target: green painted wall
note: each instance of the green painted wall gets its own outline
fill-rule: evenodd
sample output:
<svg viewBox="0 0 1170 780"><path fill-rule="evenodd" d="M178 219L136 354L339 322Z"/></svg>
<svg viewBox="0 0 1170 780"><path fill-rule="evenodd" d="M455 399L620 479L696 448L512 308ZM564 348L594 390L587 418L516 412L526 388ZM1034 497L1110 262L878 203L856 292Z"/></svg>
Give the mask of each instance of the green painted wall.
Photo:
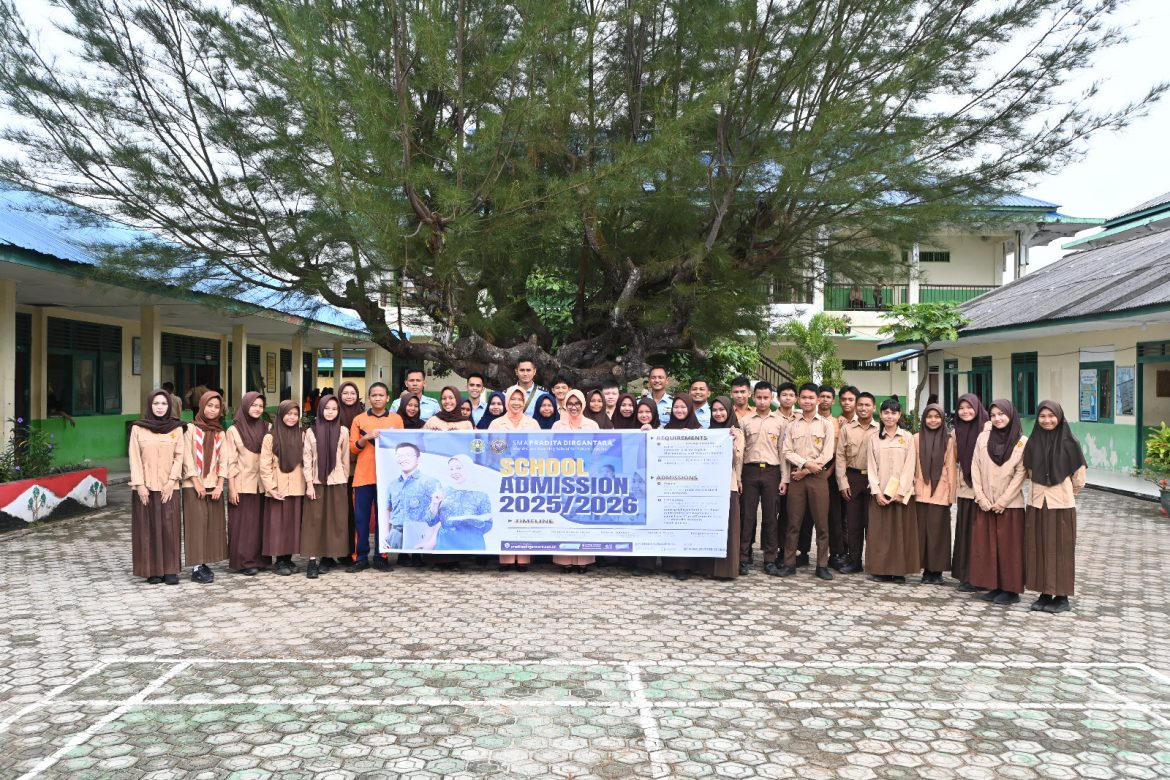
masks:
<svg viewBox="0 0 1170 780"><path fill-rule="evenodd" d="M1069 425L1074 434L1081 443L1089 467L1129 474L1137 464L1137 431L1134 425L1069 421ZM1025 431L1031 431L1031 425L1025 425Z"/></svg>
<svg viewBox="0 0 1170 780"><path fill-rule="evenodd" d="M140 417L138 415L96 415L75 417L76 427L70 426L64 419L57 417L31 421L31 425L50 434L55 445L54 454L54 465L63 465L80 463L86 460L97 461L126 458L128 442L127 423ZM183 419L190 421L191 412L183 412Z"/></svg>

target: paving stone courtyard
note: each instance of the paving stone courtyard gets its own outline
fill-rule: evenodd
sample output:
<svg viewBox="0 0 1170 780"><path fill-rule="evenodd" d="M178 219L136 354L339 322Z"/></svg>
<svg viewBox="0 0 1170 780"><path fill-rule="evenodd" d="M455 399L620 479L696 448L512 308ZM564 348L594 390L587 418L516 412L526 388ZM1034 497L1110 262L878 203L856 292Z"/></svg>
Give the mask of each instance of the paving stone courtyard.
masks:
<svg viewBox="0 0 1170 780"><path fill-rule="evenodd" d="M759 570L732 583L633 577L616 568L578 577L540 566L523 575L467 566L463 573L405 569L378 573L242 577L217 566L213 585L148 586L130 576L129 512L125 506L0 537L0 777L136 778L387 777L416 778L940 778L1170 778L1170 526L1153 503L1087 490L1080 503L1077 594L1068 615L1032 614L1026 606L996 607L940 586L879 584L859 575L819 583L807 569L791 579L766 578Z"/></svg>

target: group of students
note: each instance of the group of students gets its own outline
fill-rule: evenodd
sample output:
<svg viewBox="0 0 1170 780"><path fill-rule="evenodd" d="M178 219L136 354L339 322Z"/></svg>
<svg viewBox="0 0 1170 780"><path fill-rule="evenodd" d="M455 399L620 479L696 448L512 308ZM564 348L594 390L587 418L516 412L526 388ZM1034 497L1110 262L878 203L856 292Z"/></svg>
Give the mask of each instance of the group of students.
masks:
<svg viewBox="0 0 1170 780"><path fill-rule="evenodd" d="M340 564L351 572L392 569L391 561L379 553L373 442L384 429L535 431L573 431L726 428L734 443L725 558L622 558L637 575L661 569L683 579L694 573L726 580L750 573L758 523L764 573L788 577L808 563L814 531L817 545L815 577L831 580L830 569L899 583L920 571L922 583L942 583L945 570L961 583L959 588L1001 605L1016 603L1024 589L1040 593L1032 609L1065 612L1074 589L1075 497L1085 482L1085 460L1058 403L1042 401L1031 438L1023 436L1019 415L1008 400L996 400L986 411L975 395L961 396L951 431L942 406L927 405L918 434L903 429L900 402L886 399L877 411L874 395L849 387L779 385L736 378L729 396L710 397L710 383L698 378L684 395L666 393L667 372L654 367L642 398L622 391L615 381L586 394L558 376L547 391L535 384L536 367L524 360L515 367L517 383L503 392L488 393L481 375L468 376L466 393L444 386L437 401L423 394L423 372L407 372L404 391L392 405L386 384L370 384L364 404L352 381L318 398L312 424L303 428L299 404L284 400L270 425L265 419L266 398L256 391L243 395L226 430L224 398L214 390L202 396L191 424L175 419L172 394L160 389L152 393L130 436L134 574L154 583L178 584L181 545L194 582L212 582L211 565L227 560L229 569L251 576L268 567L285 577L298 569L292 556L304 556L310 579ZM592 556L553 556L562 570L584 572L597 562ZM499 557L500 570L525 570L532 560L524 555ZM421 555L401 554L398 564L421 565ZM435 556L436 565L454 566L459 557ZM952 547L951 506L959 504Z"/></svg>

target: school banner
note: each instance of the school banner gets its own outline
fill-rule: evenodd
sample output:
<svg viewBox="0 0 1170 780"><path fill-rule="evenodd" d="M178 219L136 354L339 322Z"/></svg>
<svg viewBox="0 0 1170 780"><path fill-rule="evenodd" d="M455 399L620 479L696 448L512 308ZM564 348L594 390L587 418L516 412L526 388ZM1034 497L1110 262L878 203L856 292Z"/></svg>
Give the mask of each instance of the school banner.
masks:
<svg viewBox="0 0 1170 780"><path fill-rule="evenodd" d="M727 429L684 431L566 433L548 431L537 433L383 431L376 440L379 539L381 552L461 554L567 554L574 555L724 557L726 551L732 439Z"/></svg>

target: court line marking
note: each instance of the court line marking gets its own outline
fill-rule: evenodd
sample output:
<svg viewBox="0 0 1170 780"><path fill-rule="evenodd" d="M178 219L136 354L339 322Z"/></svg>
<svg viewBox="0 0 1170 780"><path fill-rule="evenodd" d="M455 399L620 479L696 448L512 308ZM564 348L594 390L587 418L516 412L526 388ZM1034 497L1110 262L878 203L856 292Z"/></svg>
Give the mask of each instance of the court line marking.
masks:
<svg viewBox="0 0 1170 780"><path fill-rule="evenodd" d="M108 662L100 661L84 672L67 682L57 686L38 699L30 703L14 713L0 721L0 733L4 733L14 723L30 713L50 704L59 696L68 690L100 672L109 666Z"/></svg>
<svg viewBox="0 0 1170 780"><path fill-rule="evenodd" d="M60 748L40 761L30 770L21 776L18 780L31 780L56 764L72 750L88 741L99 730L107 724L119 718L134 706L141 703L152 693L168 681L188 668L189 664L179 661L148 684L136 694L108 713L100 718L83 731L73 736Z"/></svg>
<svg viewBox="0 0 1170 780"><path fill-rule="evenodd" d="M640 725L643 732L643 746L649 758L652 778L669 778L671 771L664 757L665 744L662 740L654 710L647 697L645 684L635 663L631 662L626 664L628 688L631 700L637 709Z"/></svg>
<svg viewBox="0 0 1170 780"><path fill-rule="evenodd" d="M1125 704L1129 705L1129 709L1148 715L1150 718L1164 727L1170 727L1170 719L1163 716L1148 704L1141 703L1132 699L1111 687L1092 678L1086 670L1069 670L1069 673L1073 676L1086 680L1090 686L1108 695Z"/></svg>

